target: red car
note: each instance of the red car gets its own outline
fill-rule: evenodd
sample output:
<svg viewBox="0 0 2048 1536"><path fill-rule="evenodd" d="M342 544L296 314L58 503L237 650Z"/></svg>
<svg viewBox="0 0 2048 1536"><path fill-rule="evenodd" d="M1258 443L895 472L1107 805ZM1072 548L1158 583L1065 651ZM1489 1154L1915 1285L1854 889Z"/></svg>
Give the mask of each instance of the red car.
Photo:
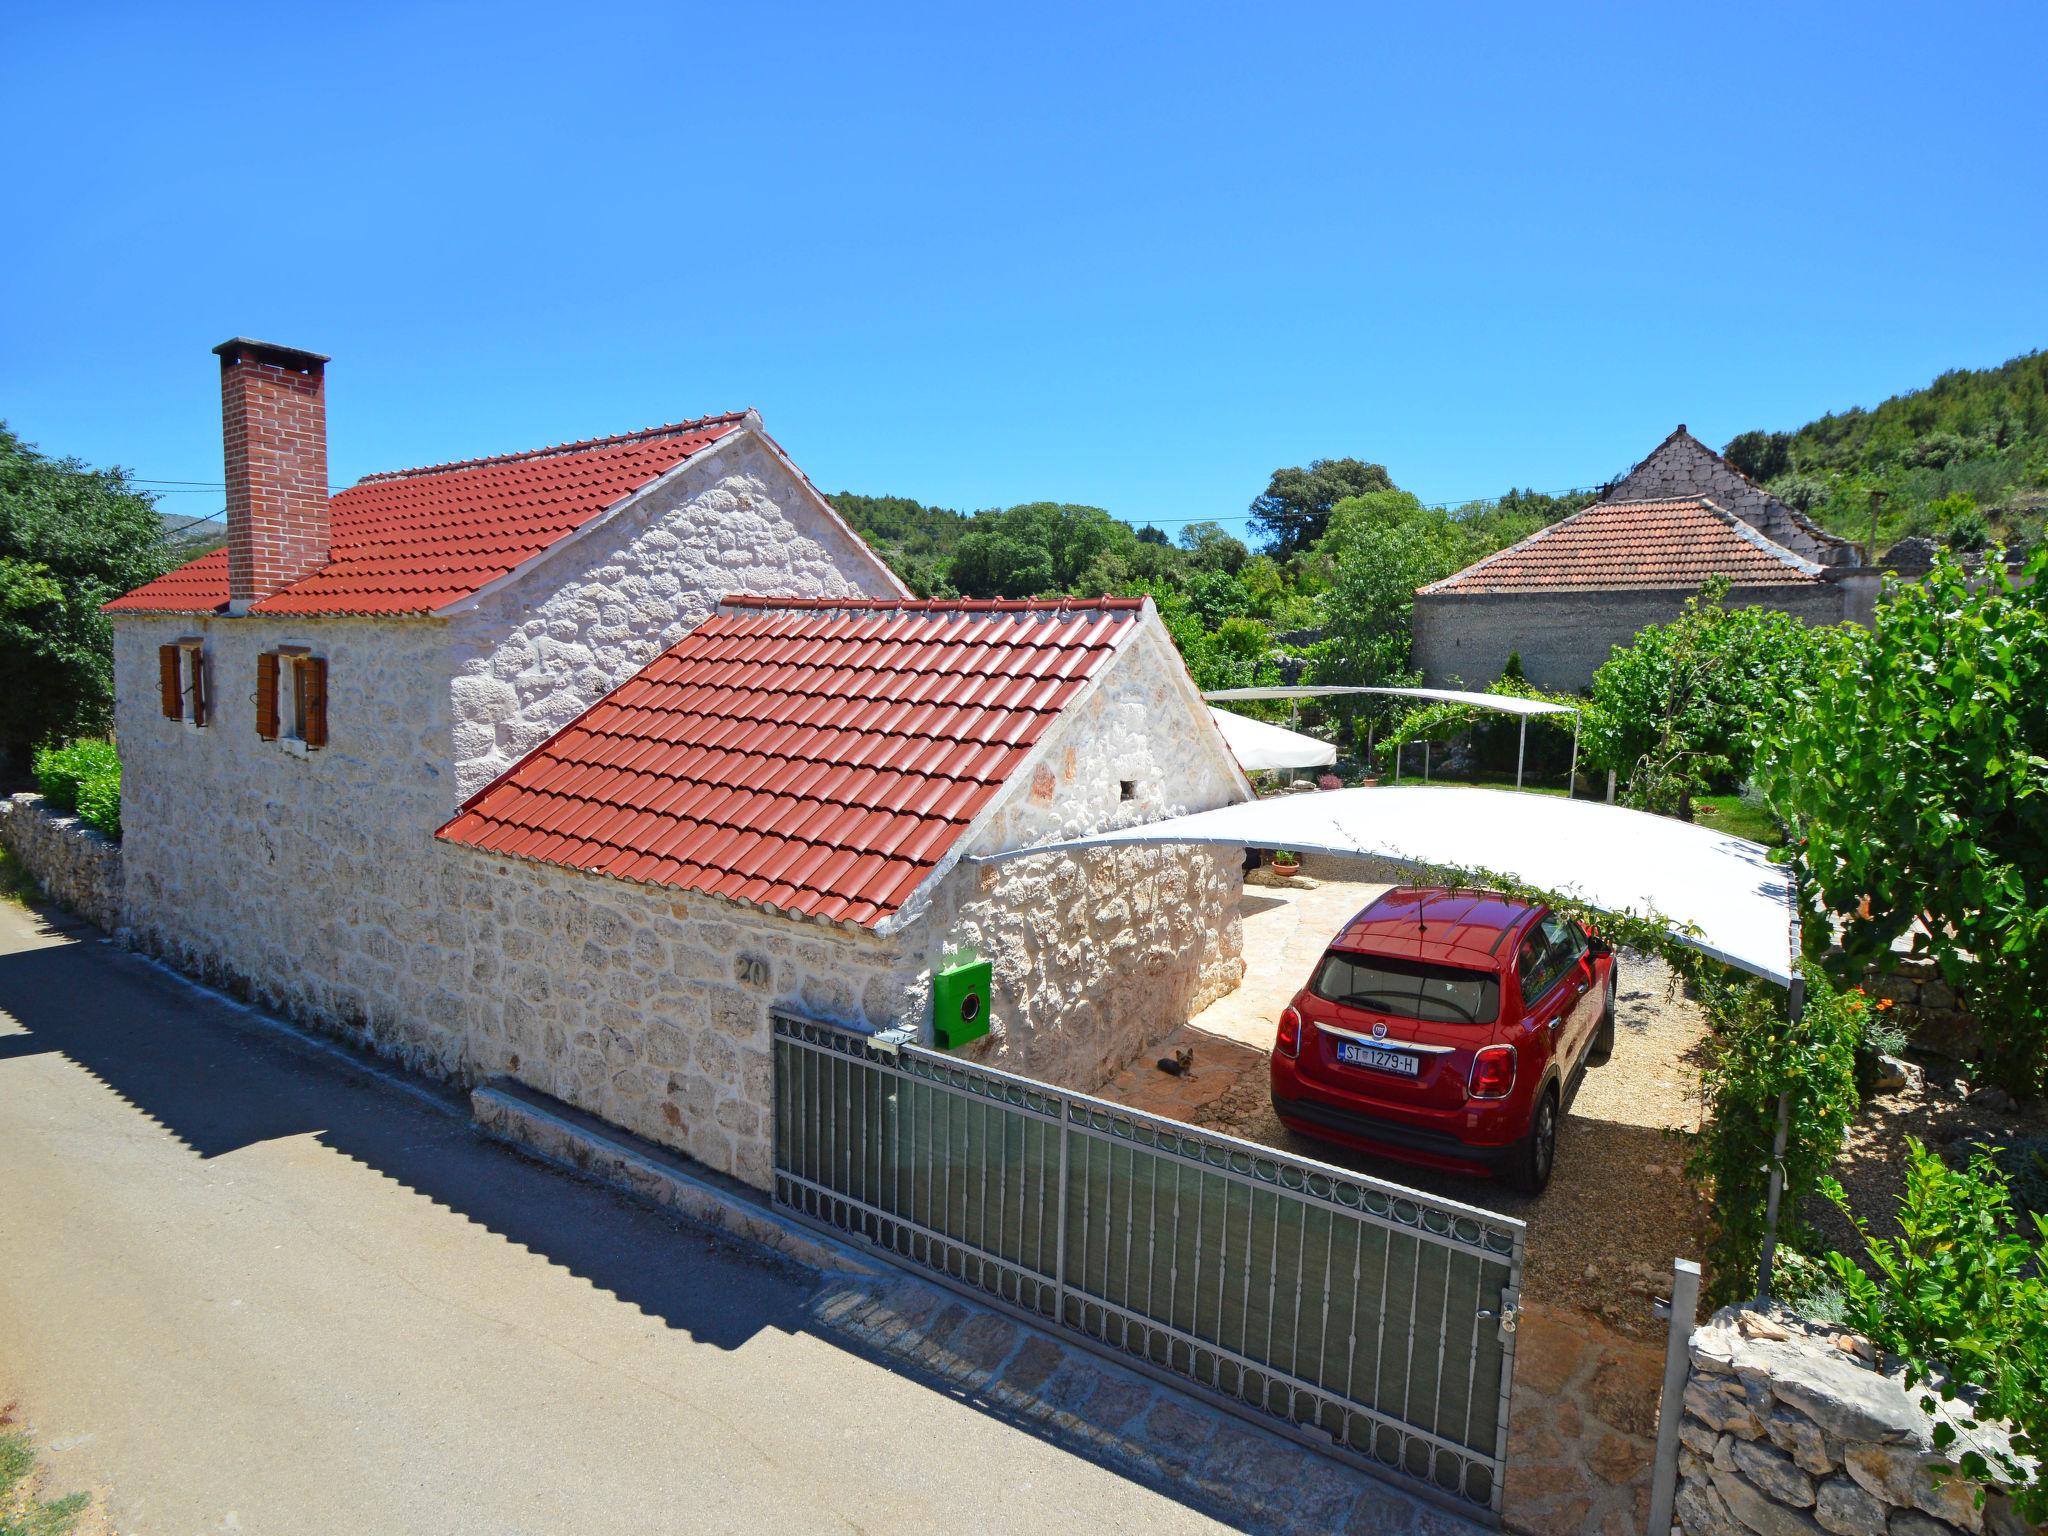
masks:
<svg viewBox="0 0 2048 1536"><path fill-rule="evenodd" d="M1616 971L1613 953L1590 929L1547 908L1491 892L1395 887L1356 915L1331 944L1309 982L1281 1015L1270 1067L1272 1099L1281 1122L1302 1135L1459 1172L1501 1173L1524 1192L1540 1192L1551 1176L1559 1117L1587 1064L1604 1060L1614 1046Z"/></svg>

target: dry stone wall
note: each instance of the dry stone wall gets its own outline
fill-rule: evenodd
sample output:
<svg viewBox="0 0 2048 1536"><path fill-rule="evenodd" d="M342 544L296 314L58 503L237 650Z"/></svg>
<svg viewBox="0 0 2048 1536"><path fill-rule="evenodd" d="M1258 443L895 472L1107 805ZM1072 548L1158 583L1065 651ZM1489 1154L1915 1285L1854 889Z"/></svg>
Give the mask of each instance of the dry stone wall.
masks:
<svg viewBox="0 0 2048 1536"><path fill-rule="evenodd" d="M512 584L451 621L453 748L458 799L474 793L704 620L725 595L888 597L904 593L869 547L818 508L809 492L755 434L746 431L724 441L716 450Z"/></svg>
<svg viewBox="0 0 2048 1536"><path fill-rule="evenodd" d="M1766 1315L1726 1308L1692 1335L1680 1441L1676 1528L1686 1536L1811 1536L1822 1531L1838 1536L2019 1536L2031 1530L1998 1495L1979 1508L1970 1484L1935 1477L1934 1424L1897 1372L1875 1368L1866 1342L1780 1311ZM1970 1425L1971 1434L2003 1441L1997 1425Z"/></svg>
<svg viewBox="0 0 2048 1536"><path fill-rule="evenodd" d="M46 896L110 933L119 926L124 878L121 846L78 818L54 811L37 794L23 793L0 801L0 843L15 855Z"/></svg>

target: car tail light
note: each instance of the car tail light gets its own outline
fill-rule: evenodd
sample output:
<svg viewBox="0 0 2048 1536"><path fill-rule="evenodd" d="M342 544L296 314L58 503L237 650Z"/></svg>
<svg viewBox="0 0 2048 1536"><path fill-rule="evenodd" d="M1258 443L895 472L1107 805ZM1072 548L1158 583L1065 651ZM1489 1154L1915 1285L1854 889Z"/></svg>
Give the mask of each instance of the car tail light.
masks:
<svg viewBox="0 0 2048 1536"><path fill-rule="evenodd" d="M1298 1056L1302 1029L1302 1018L1297 1009L1289 1005L1279 1016L1276 1049L1280 1054L1290 1058Z"/></svg>
<svg viewBox="0 0 2048 1536"><path fill-rule="evenodd" d="M1517 1062L1516 1048L1511 1045L1487 1046L1475 1054L1469 1081L1469 1097L1476 1099L1499 1099L1507 1097L1514 1087Z"/></svg>

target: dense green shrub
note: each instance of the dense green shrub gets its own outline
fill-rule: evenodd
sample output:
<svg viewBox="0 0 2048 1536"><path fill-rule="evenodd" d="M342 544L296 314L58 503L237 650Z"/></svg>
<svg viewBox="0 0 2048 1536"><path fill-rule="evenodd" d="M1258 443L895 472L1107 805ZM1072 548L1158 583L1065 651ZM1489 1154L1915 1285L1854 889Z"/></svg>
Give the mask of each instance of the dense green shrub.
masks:
<svg viewBox="0 0 2048 1536"><path fill-rule="evenodd" d="M1937 1446L1964 1477L1979 1485L1994 1482L2017 1488L2020 1513L2036 1521L2048 1515L2048 1488L2014 1459L2048 1453L2048 1218L2034 1213L2023 1223L2012 1208L2005 1175L1986 1151L1975 1152L1965 1169L1950 1168L1938 1154L1909 1139L1906 1189L1897 1213L1901 1236L1895 1241L1874 1237L1850 1211L1840 1186L1827 1181L1828 1194L1855 1222L1866 1248L1861 1262L1837 1253L1826 1259L1842 1294L1842 1319L1907 1363L1909 1385L1923 1388L1921 1406L1936 1419ZM2005 1420L2013 1428L2012 1457L1976 1440L1943 1410L1967 1391L1977 1418Z"/></svg>
<svg viewBox="0 0 2048 1536"><path fill-rule="evenodd" d="M80 788L87 780L103 778L110 774L118 776L119 762L113 742L89 739L38 749L33 757L33 773L40 793L53 809L69 813L77 812L80 802Z"/></svg>
<svg viewBox="0 0 2048 1536"><path fill-rule="evenodd" d="M1889 586L1869 632L1853 631L1794 704L1758 763L1757 781L1793 835L1789 850L1812 905L1804 943L1809 954L1833 949L1827 964L1837 977L1854 978L1897 963L1896 940L1909 937L1914 953L1930 955L1981 1025L1990 1075L2017 1095L2048 1087L2048 549L2042 549L2015 582L1996 556L1975 576L1944 555L1922 582Z"/></svg>
<svg viewBox="0 0 2048 1536"><path fill-rule="evenodd" d="M1713 789L1731 789L1748 778L1761 737L1820 672L1825 659L1842 644L1834 630L1815 630L1781 610L1728 605L1729 581L1715 576L1687 601L1680 617L1667 624L1646 626L1628 646L1618 647L1594 675L1583 726L1582 757L1587 767L1613 769L1624 786L1623 801L1637 808L1690 819L1692 799Z"/></svg>
<svg viewBox="0 0 2048 1536"><path fill-rule="evenodd" d="M1718 1304L1752 1295L1766 1232L1767 1196L1780 1093L1789 1094L1789 1122L1779 1214L1779 1241L1804 1248L1813 1244L1798 1214L1805 1199L1822 1185L1857 1106L1856 1059L1870 1008L1862 993L1836 991L1821 974L1809 967L1804 1013L1795 1025L1789 1018L1783 992L1754 981L1702 973L1695 979L1713 1026L1701 1079L1707 1114L1687 1167L1711 1192L1715 1217L1708 1245L1708 1294Z"/></svg>
<svg viewBox="0 0 2048 1536"><path fill-rule="evenodd" d="M118 766L114 770L96 774L81 781L78 787L77 813L82 820L116 841L121 837L121 781Z"/></svg>

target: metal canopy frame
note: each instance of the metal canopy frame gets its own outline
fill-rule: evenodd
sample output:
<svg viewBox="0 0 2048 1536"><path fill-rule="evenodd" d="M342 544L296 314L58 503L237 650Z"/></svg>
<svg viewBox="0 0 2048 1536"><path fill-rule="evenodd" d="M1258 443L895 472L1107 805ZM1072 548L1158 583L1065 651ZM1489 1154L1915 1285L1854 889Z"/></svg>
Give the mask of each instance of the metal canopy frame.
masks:
<svg viewBox="0 0 2048 1536"><path fill-rule="evenodd" d="M1353 685L1306 685L1238 688L1211 691L1202 695L1207 702L1309 698L1308 697L1371 695L1425 699L1520 716L1515 789L1523 789L1527 721L1531 716L1569 713L1573 718L1573 736L1566 797L1571 797L1575 784L1582 712L1577 707L1511 695L1436 688ZM1423 780L1429 782L1429 742L1425 739ZM1400 782L1401 750L1397 747L1394 763L1394 783Z"/></svg>

